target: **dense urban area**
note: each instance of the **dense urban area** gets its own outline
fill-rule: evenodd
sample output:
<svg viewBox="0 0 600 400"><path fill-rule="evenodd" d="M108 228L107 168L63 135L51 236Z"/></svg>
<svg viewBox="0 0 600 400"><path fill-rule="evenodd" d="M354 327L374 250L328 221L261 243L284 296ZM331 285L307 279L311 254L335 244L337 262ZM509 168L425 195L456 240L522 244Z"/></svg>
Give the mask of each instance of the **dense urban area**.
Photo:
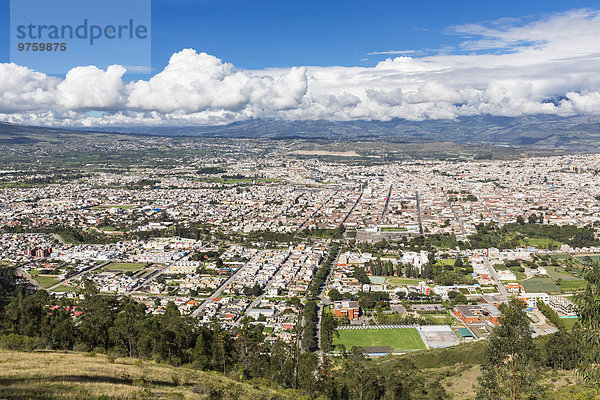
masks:
<svg viewBox="0 0 600 400"><path fill-rule="evenodd" d="M268 396L353 399L428 399L469 398L478 390L480 398L494 398L494 384L505 379L485 358L481 346L494 342L507 321L526 330L529 341L514 353L536 352L536 357L522 361L521 369L570 371L555 378L571 382L562 389L549 389L522 374L518 385L540 394L537 398L565 398L572 391L582 399L595 398L595 390L575 385L573 371L580 357L574 336L586 321L578 298L589 291L600 260L599 154L519 154L513 157L493 157L494 149L473 150L472 154L409 156L385 150L373 146L310 145L300 140L201 139L137 138L126 136L103 149L71 144L70 150L28 143L37 160L12 144L0 170L0 258L4 301L1 345L13 349L47 348L104 354L113 361L119 357L139 357L223 373L241 380L264 379L264 385L298 392ZM446 354L447 369L427 373L424 360L427 354ZM464 373L471 377L449 383L450 376Z"/></svg>

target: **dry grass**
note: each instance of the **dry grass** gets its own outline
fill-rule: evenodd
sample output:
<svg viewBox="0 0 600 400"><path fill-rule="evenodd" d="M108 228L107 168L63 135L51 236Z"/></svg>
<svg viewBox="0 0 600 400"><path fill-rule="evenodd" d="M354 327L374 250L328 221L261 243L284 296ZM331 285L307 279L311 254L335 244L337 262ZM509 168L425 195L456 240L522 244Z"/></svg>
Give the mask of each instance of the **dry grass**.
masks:
<svg viewBox="0 0 600 400"><path fill-rule="evenodd" d="M546 399L551 400L590 400L599 398L597 393L592 389L580 384L577 380L573 371L569 371L561 370L557 371L545 369L542 374L540 382L547 390L547 394ZM481 373L480 365L477 365L466 368L457 370L450 376L442 380L442 384L445 388L450 398L454 400L472 400L476 398L477 380Z"/></svg>
<svg viewBox="0 0 600 400"><path fill-rule="evenodd" d="M33 352L29 353L0 350L0 399L166 399L291 399L300 398L297 393L258 386L251 383L235 381L219 374L174 367L149 361L142 362L124 358L119 358L111 364L105 355L98 355L91 357L84 353Z"/></svg>
<svg viewBox="0 0 600 400"><path fill-rule="evenodd" d="M443 386L445 387L446 391L451 397L453 399L459 400L474 399L477 383L477 379L480 374L480 368L479 364L474 366L471 366L452 375L442 381Z"/></svg>

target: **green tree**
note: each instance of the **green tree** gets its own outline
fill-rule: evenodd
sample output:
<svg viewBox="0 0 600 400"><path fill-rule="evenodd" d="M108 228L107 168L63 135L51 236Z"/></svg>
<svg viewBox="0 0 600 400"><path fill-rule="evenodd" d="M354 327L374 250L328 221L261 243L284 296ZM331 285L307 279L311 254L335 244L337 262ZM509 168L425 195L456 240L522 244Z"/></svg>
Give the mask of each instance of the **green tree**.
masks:
<svg viewBox="0 0 600 400"><path fill-rule="evenodd" d="M107 351L111 344L109 333L115 319L115 315L116 303L114 299L106 296L100 296L93 282L87 280L84 284L84 298L80 303L83 313L83 317L79 327L79 333L82 344L90 350L97 348L101 348Z"/></svg>
<svg viewBox="0 0 600 400"><path fill-rule="evenodd" d="M459 255L454 262L454 267L457 268L462 268L464 264L462 259Z"/></svg>
<svg viewBox="0 0 600 400"><path fill-rule="evenodd" d="M339 290L334 288L330 290L329 289L328 296L332 301L337 301L342 300L343 297Z"/></svg>
<svg viewBox="0 0 600 400"><path fill-rule="evenodd" d="M580 346L580 361L577 370L577 375L585 382L593 385L597 388L600 388L600 266L595 262L586 277L588 284L584 292L579 295L575 299L578 307L579 321L582 327Z"/></svg>
<svg viewBox="0 0 600 400"><path fill-rule="evenodd" d="M353 277L363 284L369 284L370 280L368 276L365 271L364 267L354 267L353 272Z"/></svg>
<svg viewBox="0 0 600 400"><path fill-rule="evenodd" d="M330 313L328 313L323 310L321 320L321 350L326 353L332 351L333 347L333 337L337 334L337 330L338 322L336 317Z"/></svg>
<svg viewBox="0 0 600 400"><path fill-rule="evenodd" d="M125 297L120 311L115 318L114 325L111 329L110 334L114 342L125 351L128 356L131 357L137 355L137 345L141 330L141 324L145 316L144 306L129 297Z"/></svg>
<svg viewBox="0 0 600 400"><path fill-rule="evenodd" d="M343 367L344 377L352 398L361 400L374 398L376 399L381 397L383 393L383 389L378 378L376 370L369 368L365 359L362 349L353 346L348 357L345 361Z"/></svg>
<svg viewBox="0 0 600 400"><path fill-rule="evenodd" d="M508 303L500 307L503 315L500 319L500 325L494 329L484 354L484 360L482 364L482 374L479 380L478 398L489 400L512 399L535 399L542 398L543 392L537 381L537 367L539 350L532 340L532 330L527 316L523 309L523 302L513 297Z"/></svg>

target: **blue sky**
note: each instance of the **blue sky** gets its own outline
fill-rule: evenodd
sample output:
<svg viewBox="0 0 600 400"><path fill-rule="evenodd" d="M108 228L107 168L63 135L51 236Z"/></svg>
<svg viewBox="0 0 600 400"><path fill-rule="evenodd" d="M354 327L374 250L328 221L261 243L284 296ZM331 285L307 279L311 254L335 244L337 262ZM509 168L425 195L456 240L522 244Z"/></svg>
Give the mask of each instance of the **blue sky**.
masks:
<svg viewBox="0 0 600 400"><path fill-rule="evenodd" d="M351 0L285 1L153 0L152 5L152 27L153 31L152 58L153 70L157 72L164 68L173 53L188 47L211 54L244 69L257 69L303 65L326 66L371 66L391 55L367 55L371 52L395 50L425 50L425 54L450 46L454 46L463 39L451 33L451 26L508 18L528 19L588 5L584 0L567 2L547 0L507 1L355 1ZM8 33L9 0L1 0L0 21L0 62L9 62Z"/></svg>
<svg viewBox="0 0 600 400"><path fill-rule="evenodd" d="M51 75L49 71L36 71L25 62L9 63L9 36L8 0L0 0L4 10L0 10L0 121L34 125L64 126L213 125L258 118L294 120L405 120L448 119L479 115L516 116L545 114L563 116L585 115L600 118L600 3L595 9L582 1L529 0L525 1L352 1L229 1L153 0L151 74L135 75L132 71L145 64L132 64L114 59L117 52L102 52L111 59L99 61L75 60L74 56L63 52L71 70L65 75Z"/></svg>

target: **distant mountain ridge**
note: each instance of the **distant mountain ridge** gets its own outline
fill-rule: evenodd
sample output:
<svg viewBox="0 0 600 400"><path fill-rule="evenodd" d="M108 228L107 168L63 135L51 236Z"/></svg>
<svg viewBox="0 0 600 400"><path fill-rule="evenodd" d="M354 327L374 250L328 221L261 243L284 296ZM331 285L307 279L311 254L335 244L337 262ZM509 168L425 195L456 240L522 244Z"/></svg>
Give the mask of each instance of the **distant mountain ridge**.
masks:
<svg viewBox="0 0 600 400"><path fill-rule="evenodd" d="M536 116L514 117L483 116L463 117L457 120L436 120L414 121L399 120L383 121L344 121L340 122L320 120L310 121L294 121L255 119L217 126L181 126L159 127L140 126L132 127L100 127L74 130L56 128L28 127L0 123L0 134L5 133L15 134L36 132L49 134L87 131L111 133L164 136L192 136L203 137L248 138L257 137L275 139L289 139L368 140L376 138L384 138L388 140L413 142L426 141L447 141L465 144L487 144L592 151L600 150L600 118L593 116L564 117L537 115Z"/></svg>
<svg viewBox="0 0 600 400"><path fill-rule="evenodd" d="M385 121L345 121L341 122L320 120L312 121L250 120L219 126L181 127L133 127L113 128L121 132L171 136L176 135L214 137L259 137L277 139L287 138L360 140L381 137L412 141L448 141L467 144L479 144L486 143L498 145L525 146L579 150L590 150L590 146L600 148L600 118L583 116L565 117L539 115L537 116L515 117L481 116L465 117L455 120L433 120L417 121L397 120Z"/></svg>

